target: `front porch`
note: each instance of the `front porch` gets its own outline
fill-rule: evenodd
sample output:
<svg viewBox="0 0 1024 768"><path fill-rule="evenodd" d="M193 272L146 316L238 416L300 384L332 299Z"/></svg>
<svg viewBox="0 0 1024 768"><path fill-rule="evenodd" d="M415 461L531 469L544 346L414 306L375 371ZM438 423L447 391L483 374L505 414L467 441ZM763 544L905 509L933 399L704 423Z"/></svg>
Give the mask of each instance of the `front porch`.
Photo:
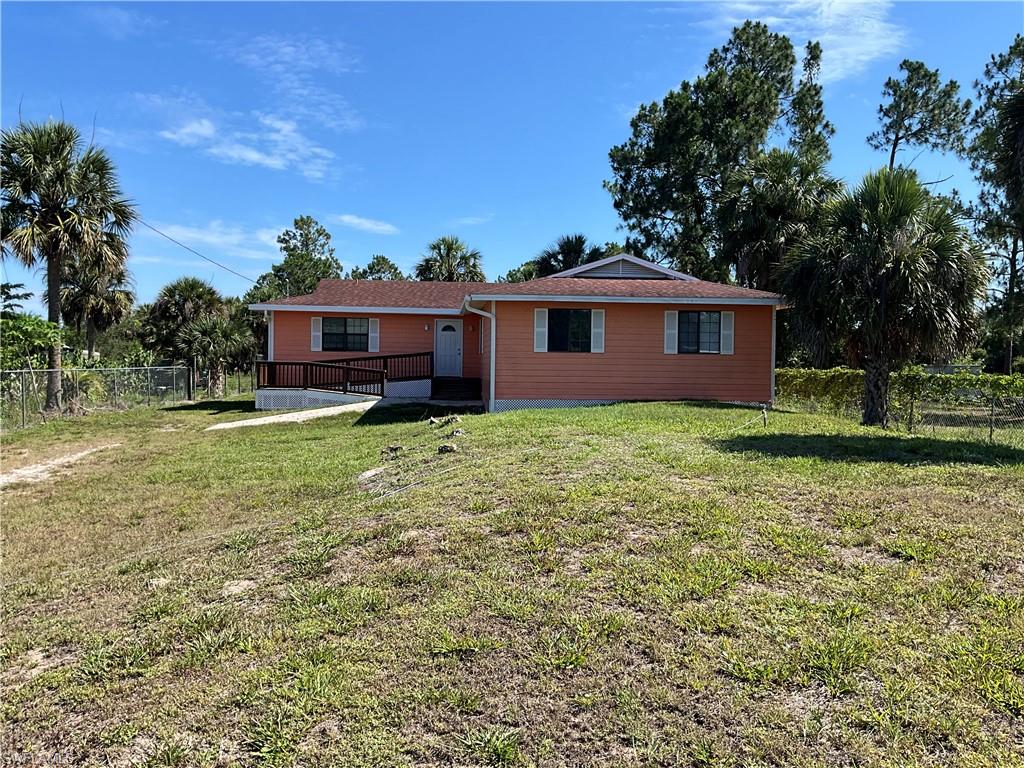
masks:
<svg viewBox="0 0 1024 768"><path fill-rule="evenodd" d="M256 409L261 410L311 407L356 402L369 399L396 399L481 404L481 379L435 375L433 352L310 361L256 361Z"/></svg>

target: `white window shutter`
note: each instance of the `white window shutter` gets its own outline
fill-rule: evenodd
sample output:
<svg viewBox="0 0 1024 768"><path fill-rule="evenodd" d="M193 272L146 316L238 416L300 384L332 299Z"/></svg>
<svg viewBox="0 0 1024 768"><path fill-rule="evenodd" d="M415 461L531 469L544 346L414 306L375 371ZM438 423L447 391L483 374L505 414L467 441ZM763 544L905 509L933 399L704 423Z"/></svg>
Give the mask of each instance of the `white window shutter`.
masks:
<svg viewBox="0 0 1024 768"><path fill-rule="evenodd" d="M369 318L368 325L368 352L379 352L379 318Z"/></svg>
<svg viewBox="0 0 1024 768"><path fill-rule="evenodd" d="M547 309L538 308L534 310L534 352L547 352L547 336L548 326L547 328L548 314Z"/></svg>
<svg viewBox="0 0 1024 768"><path fill-rule="evenodd" d="M664 316L664 354L678 354L678 311L665 311Z"/></svg>
<svg viewBox="0 0 1024 768"><path fill-rule="evenodd" d="M726 355L730 355L734 354L734 312L730 311L724 311L721 313L720 334L720 354Z"/></svg>
<svg viewBox="0 0 1024 768"><path fill-rule="evenodd" d="M603 353L605 342L605 310L591 310L591 353Z"/></svg>
<svg viewBox="0 0 1024 768"><path fill-rule="evenodd" d="M311 344L310 349L317 352L322 350L322 317L311 317Z"/></svg>

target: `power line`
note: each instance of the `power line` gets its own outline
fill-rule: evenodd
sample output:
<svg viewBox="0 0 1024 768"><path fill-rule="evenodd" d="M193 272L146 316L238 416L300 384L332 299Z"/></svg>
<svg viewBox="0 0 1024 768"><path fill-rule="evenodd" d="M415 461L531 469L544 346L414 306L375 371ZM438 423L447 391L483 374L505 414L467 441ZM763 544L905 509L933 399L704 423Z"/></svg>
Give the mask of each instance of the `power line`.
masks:
<svg viewBox="0 0 1024 768"><path fill-rule="evenodd" d="M204 260L256 285L257 281L218 262L214 259L210 258L161 231L144 220L139 219L139 222L152 231Z"/></svg>

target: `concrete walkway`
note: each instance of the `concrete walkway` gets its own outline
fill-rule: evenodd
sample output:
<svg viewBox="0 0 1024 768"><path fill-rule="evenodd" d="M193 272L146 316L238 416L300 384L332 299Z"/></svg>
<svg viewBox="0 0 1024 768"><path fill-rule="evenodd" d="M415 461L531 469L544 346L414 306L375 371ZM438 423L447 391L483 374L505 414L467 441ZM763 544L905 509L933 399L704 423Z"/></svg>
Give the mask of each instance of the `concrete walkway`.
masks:
<svg viewBox="0 0 1024 768"><path fill-rule="evenodd" d="M287 423L295 423L352 412L363 412L378 404L377 400L364 401L337 406L324 407L299 411L295 411L236 421L219 423L208 427L203 431L213 431L270 424Z"/></svg>
<svg viewBox="0 0 1024 768"><path fill-rule="evenodd" d="M455 408L476 408L483 409L483 401L465 401L431 400L419 398L382 398L336 406L322 407L298 411L293 411L237 421L219 423L206 428L204 432L281 423L295 423L352 412L364 412L372 408L383 408L408 404Z"/></svg>

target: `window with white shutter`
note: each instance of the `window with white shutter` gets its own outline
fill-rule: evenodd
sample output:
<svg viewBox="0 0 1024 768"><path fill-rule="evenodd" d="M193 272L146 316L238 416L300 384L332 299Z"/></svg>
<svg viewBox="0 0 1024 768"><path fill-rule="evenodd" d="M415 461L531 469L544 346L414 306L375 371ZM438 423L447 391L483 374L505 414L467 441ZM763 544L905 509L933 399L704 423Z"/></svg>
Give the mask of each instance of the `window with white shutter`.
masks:
<svg viewBox="0 0 1024 768"><path fill-rule="evenodd" d="M547 352L547 335L548 331L547 322L548 320L547 309L539 308L534 310L534 352Z"/></svg>
<svg viewBox="0 0 1024 768"><path fill-rule="evenodd" d="M664 354L678 354L678 311L665 311L664 316Z"/></svg>
<svg viewBox="0 0 1024 768"><path fill-rule="evenodd" d="M379 318L370 318L368 326L368 352L379 352Z"/></svg>
<svg viewBox="0 0 1024 768"><path fill-rule="evenodd" d="M605 327L605 311L596 309L591 311L591 346L590 351L593 353L604 353Z"/></svg>
<svg viewBox="0 0 1024 768"><path fill-rule="evenodd" d="M721 315L720 334L721 332L720 345L720 354L726 355L730 355L734 354L734 312L730 311L722 311Z"/></svg>
<svg viewBox="0 0 1024 768"><path fill-rule="evenodd" d="M322 317L311 317L311 343L310 350L317 352L322 351Z"/></svg>

